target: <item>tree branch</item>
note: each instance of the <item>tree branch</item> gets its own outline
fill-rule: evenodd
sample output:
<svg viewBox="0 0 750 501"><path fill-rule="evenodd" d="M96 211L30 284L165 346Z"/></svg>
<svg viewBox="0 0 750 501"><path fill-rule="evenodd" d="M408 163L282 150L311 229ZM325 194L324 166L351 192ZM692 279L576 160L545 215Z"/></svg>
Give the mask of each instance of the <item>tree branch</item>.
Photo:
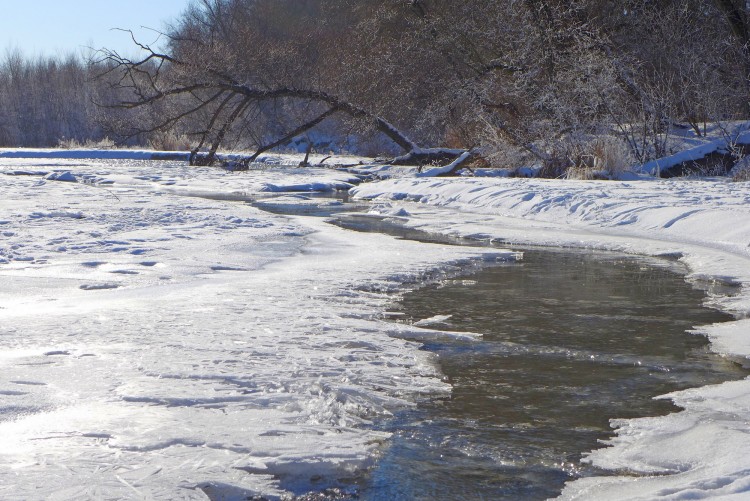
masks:
<svg viewBox="0 0 750 501"><path fill-rule="evenodd" d="M311 129L319 124L324 120L338 111L338 108L333 107L311 120L303 124L286 134L282 137L275 141L266 145L259 147L256 152L243 162L245 166L253 162L264 152L282 145L290 141L301 134Z"/></svg>

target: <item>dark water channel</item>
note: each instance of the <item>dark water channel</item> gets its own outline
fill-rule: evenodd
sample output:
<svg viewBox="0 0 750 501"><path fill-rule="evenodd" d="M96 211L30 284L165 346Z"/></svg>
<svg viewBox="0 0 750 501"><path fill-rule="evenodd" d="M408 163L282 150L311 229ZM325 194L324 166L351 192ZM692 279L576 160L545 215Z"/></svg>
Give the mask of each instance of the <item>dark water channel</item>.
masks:
<svg viewBox="0 0 750 501"><path fill-rule="evenodd" d="M449 398L427 400L381 424L382 429L394 433L390 445L366 481L360 485L356 499L371 501L414 500L535 500L558 496L565 482L582 476L608 474L580 462L583 453L602 446L599 441L613 436L609 419L661 415L680 410L667 400L653 400L655 396L682 389L740 379L750 374L739 363L709 352L706 338L688 332L695 326L731 320L731 316L701 306L706 293L686 283L676 262L616 254L569 250L516 249L524 251L523 261L488 268L408 293L392 309L394 320L409 323L438 316L448 317L430 328L483 334L477 341L441 340L423 346L436 355L441 371L454 390ZM358 231L376 231L401 237L445 244L467 243L447 237L434 237L375 218L342 216L334 223ZM349 210L332 201L295 208L282 201L256 204L271 212L332 216Z"/></svg>
<svg viewBox="0 0 750 501"><path fill-rule="evenodd" d="M395 434L390 447L359 497L366 500L493 500L545 499L559 494L565 482L582 475L603 474L579 463L582 453L601 446L598 441L612 436L609 419L659 415L679 410L670 402L651 398L671 391L741 378L749 374L736 363L708 352L706 338L687 333L693 326L729 320L729 316L701 306L705 294L687 284L670 263L603 253L526 250L521 263L495 267L409 293L395 308L409 322L440 315L452 315L434 328L484 334L481 340L428 343L424 348L438 355L440 367L453 390L451 398L422 402L417 409L398 416L384 427Z"/></svg>

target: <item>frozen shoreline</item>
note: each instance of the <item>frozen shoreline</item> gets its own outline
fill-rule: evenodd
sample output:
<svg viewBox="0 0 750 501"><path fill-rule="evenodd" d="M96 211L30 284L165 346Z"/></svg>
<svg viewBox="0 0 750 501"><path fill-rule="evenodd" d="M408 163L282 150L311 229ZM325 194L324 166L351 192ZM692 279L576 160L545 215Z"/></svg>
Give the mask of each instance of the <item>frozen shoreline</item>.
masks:
<svg viewBox="0 0 750 501"><path fill-rule="evenodd" d="M556 181L507 179L403 179L366 184L352 190L355 197L381 203L371 211L384 217L397 215L401 224L434 233L501 242L614 250L646 255L678 257L691 270L686 279L709 291L708 304L737 316L737 321L695 328L708 336L716 352L744 358L750 357L750 253L750 194L747 183L690 180L619 182ZM598 466L627 474L620 476L588 478L568 483L561 499L686 499L707 498L740 499L750 491L750 460L745 452L750 448L748 418L750 414L750 379L673 393L666 395L686 410L664 417L614 421L618 435L606 444L611 446L593 451L584 459ZM739 295L721 295L721 283L740 287Z"/></svg>

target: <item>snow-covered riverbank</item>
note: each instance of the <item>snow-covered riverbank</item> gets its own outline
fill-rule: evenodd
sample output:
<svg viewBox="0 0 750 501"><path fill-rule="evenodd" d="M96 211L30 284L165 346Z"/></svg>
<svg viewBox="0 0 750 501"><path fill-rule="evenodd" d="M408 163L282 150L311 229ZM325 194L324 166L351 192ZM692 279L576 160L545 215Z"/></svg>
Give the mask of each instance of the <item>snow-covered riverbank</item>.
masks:
<svg viewBox="0 0 750 501"><path fill-rule="evenodd" d="M172 163L3 160L0 164L0 338L0 499L206 499L206 493L238 500L257 493L270 497L302 492L355 476L370 463L386 435L368 429L368 423L414 403L416 394L433 395L449 391L416 341L404 341L445 333L384 322L381 314L402 287L456 271L458 265L513 258L513 253L414 243L375 234L352 234L316 219L273 216L242 203L201 199L193 195L245 196L268 185L294 187L307 183L345 184L348 175L329 171L280 171L230 175L215 169L196 170Z"/></svg>
<svg viewBox="0 0 750 501"><path fill-rule="evenodd" d="M706 302L737 316L736 322L695 327L711 339L713 350L732 356L750 358L750 248L750 186L746 183L690 180L611 182L475 178L455 179L412 179L405 178L359 186L353 190L355 197L379 202L372 212L374 216L395 217L401 224L431 232L486 240L555 246L569 246L616 250L640 254L679 257L691 270L687 279L711 292ZM606 447L593 452L585 459L622 475L583 479L568 484L562 499L702 499L707 498L742 499L750 494L750 459L745 452L750 448L750 381L744 380L667 395L686 410L665 417L615 421L619 434ZM724 294L727 284L739 286Z"/></svg>

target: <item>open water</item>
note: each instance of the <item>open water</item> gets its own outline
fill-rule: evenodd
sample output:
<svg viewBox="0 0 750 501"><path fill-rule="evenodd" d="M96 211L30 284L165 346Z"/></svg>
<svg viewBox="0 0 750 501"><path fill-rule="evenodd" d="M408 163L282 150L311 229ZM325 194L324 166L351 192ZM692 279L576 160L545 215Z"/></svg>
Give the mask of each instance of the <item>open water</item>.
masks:
<svg viewBox="0 0 750 501"><path fill-rule="evenodd" d="M676 263L603 253L527 249L521 262L491 268L408 293L394 309L401 321L412 322L438 315L451 315L433 328L481 333L479 341L438 342L424 346L438 356L439 366L453 389L451 398L424 401L415 409L395 417L383 427L396 435L359 496L365 500L511 500L546 499L558 495L566 482L583 475L604 474L580 462L583 453L603 445L598 442L613 435L609 419L659 415L680 410L669 401L652 398L671 391L742 378L749 374L738 363L709 352L706 338L689 332L694 326L729 320L729 316L702 306L706 294L685 282Z"/></svg>

